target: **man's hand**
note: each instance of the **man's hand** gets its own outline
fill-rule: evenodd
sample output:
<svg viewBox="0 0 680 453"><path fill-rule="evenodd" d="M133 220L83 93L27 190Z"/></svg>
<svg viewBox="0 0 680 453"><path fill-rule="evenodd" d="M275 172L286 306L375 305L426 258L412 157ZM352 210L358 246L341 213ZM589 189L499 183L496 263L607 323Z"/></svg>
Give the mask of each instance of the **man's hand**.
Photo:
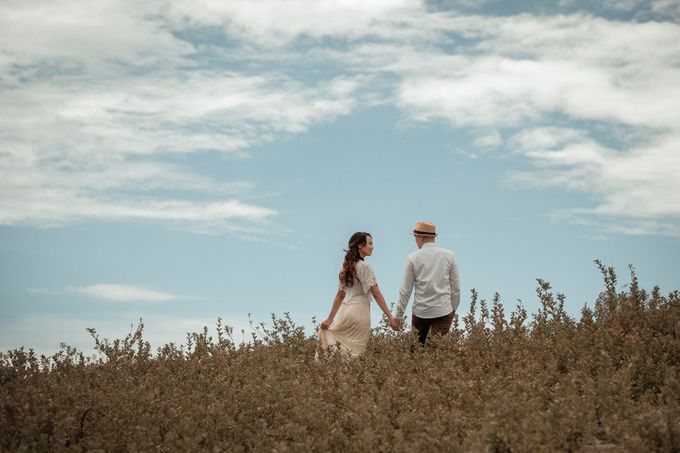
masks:
<svg viewBox="0 0 680 453"><path fill-rule="evenodd" d="M393 318L390 322L390 324L391 328L395 331L397 331L401 330L401 320L398 320Z"/></svg>

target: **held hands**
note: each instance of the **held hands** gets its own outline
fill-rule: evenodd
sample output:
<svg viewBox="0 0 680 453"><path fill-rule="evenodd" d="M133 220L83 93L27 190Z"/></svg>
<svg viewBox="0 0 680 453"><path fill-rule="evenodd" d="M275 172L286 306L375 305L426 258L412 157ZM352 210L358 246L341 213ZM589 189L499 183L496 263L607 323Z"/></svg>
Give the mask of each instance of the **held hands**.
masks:
<svg viewBox="0 0 680 453"><path fill-rule="evenodd" d="M398 320L392 317L390 317L388 321L390 326L394 331L398 331L401 330L401 326L402 322L401 320ZM328 318L321 323L320 326L321 329L326 330L332 325L333 321L332 319Z"/></svg>
<svg viewBox="0 0 680 453"><path fill-rule="evenodd" d="M401 330L401 320L398 320L392 317L390 317L389 322L390 326L394 331L398 331Z"/></svg>

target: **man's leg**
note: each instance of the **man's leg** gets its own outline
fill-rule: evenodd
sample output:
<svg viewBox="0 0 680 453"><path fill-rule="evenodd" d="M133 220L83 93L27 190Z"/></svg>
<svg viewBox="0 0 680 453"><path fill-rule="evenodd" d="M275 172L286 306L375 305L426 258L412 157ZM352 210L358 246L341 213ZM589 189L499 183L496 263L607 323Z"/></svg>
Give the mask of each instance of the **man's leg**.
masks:
<svg viewBox="0 0 680 453"><path fill-rule="evenodd" d="M415 315L412 315L412 324L413 330L415 330L418 334L419 339L420 343L425 344L427 337L431 327L432 319L419 318Z"/></svg>
<svg viewBox="0 0 680 453"><path fill-rule="evenodd" d="M450 314L440 317L432 319L430 330L431 335L443 335L447 334L450 330L451 326L453 322L455 311L452 311Z"/></svg>

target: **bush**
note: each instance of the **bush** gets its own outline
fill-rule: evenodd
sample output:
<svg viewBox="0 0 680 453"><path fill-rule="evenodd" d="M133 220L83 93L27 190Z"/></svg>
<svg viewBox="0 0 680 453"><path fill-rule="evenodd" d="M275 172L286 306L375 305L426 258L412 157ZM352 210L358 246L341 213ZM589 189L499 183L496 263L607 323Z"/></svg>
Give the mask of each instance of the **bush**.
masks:
<svg viewBox="0 0 680 453"><path fill-rule="evenodd" d="M326 451L333 450L407 451L441 449L448 451L567 451L609 448L633 451L680 451L680 298L677 290L663 296L657 287L650 294L640 288L633 269L627 290L618 291L615 271L598 262L606 286L592 307L584 307L578 320L564 312L564 295L553 293L549 283L539 279L537 292L542 308L530 318L520 304L507 319L498 293L489 305L473 291L468 315L456 319L450 335L434 339L424 349L411 334L392 334L384 322L374 329L366 355L349 361L336 351L320 351L318 342L288 317L272 317L272 327L255 324L252 342L235 344L231 329L218 320L216 339L206 330L188 334L186 345L167 344L153 352L143 338L143 322L123 340L101 340L94 329L90 329L98 356L89 358L65 345L49 358L21 348L0 354L0 451L75 450L137 451L208 450Z"/></svg>

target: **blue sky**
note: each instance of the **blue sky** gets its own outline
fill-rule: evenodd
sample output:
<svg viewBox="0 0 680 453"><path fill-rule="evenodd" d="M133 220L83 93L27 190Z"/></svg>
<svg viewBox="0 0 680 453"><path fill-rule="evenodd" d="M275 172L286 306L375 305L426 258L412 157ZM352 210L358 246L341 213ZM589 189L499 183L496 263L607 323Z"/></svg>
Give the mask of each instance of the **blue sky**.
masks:
<svg viewBox="0 0 680 453"><path fill-rule="evenodd" d="M603 284L592 261L598 258L617 269L623 286L628 280L628 264L635 266L643 286L669 291L680 288L680 1L522 2L320 1L22 1L9 0L0 9L0 350L28 346L42 352L55 351L62 342L92 351L86 327L94 327L106 337L122 337L141 316L153 347L214 324L218 316L237 330L248 329L248 312L256 322L287 312L305 327L328 314L345 243L354 231L370 231L376 246L371 261L388 303L395 302L406 255L416 247L410 233L418 219L437 223L440 245L453 250L459 260L465 313L472 287L488 300L498 291L509 314L519 298L530 313L537 311L536 278L544 278L567 297L567 310L576 316L585 302L592 305Z"/></svg>

